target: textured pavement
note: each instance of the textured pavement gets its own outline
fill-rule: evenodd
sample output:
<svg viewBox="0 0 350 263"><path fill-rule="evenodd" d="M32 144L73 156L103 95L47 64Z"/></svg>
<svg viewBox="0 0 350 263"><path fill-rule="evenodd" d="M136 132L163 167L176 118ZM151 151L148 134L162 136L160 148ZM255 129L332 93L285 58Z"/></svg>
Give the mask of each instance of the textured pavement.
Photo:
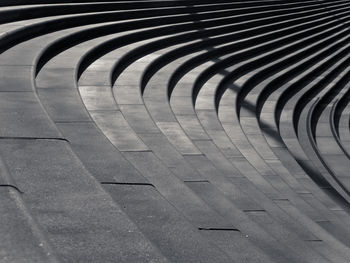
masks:
<svg viewBox="0 0 350 263"><path fill-rule="evenodd" d="M0 263L53 262L204 262L279 262L312 263L316 262L349 263L350 256L350 0L267 1L197 0L134 1L90 0L2 0L0 6Z"/></svg>

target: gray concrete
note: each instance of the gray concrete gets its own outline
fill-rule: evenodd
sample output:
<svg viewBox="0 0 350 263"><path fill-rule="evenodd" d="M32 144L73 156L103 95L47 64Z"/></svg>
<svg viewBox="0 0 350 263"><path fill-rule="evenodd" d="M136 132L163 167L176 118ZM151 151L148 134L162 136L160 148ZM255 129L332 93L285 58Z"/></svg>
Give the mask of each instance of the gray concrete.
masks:
<svg viewBox="0 0 350 263"><path fill-rule="evenodd" d="M78 3L63 1L4 1L0 5L0 233L0 262L37 262L191 262L195 263L230 262L321 262L348 263L350 256L349 133L348 59L350 55L348 1L225 1L194 0L185 4L180 1L82 1Z"/></svg>

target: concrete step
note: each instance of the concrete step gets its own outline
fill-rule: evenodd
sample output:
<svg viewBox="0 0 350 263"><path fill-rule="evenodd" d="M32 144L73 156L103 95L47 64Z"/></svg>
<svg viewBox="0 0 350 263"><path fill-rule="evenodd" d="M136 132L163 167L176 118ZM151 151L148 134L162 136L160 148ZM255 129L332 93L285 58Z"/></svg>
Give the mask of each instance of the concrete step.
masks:
<svg viewBox="0 0 350 263"><path fill-rule="evenodd" d="M323 169L320 177L318 159L336 160L328 166L342 174L347 168L346 154L348 123L346 83L331 86L346 73L349 1L235 1L221 0L214 3L207 0L145 1L68 1L68 0L1 1L0 88L1 111L0 118L0 192L3 198L0 207L6 223L0 229L5 239L0 248L0 259L9 262L163 262L347 262L349 255L348 204ZM313 131L319 155L305 149L310 141L306 129ZM316 74L324 76L328 84L317 84ZM312 96L317 92L321 98L315 105ZM306 122L310 111L313 127ZM338 153L328 152L336 147Z"/></svg>

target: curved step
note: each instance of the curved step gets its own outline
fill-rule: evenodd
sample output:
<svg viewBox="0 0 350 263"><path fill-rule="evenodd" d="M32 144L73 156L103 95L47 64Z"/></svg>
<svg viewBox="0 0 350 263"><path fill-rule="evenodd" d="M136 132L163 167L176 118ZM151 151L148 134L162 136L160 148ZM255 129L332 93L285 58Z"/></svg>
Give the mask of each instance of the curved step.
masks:
<svg viewBox="0 0 350 263"><path fill-rule="evenodd" d="M324 59L324 70L329 71L346 59L336 62L335 50L345 47L350 7L348 1L233 1L223 0L213 3L208 0L144 1L83 1L53 0L5 1L0 4L0 23L9 22L1 25L0 88L1 114L0 143L1 167L0 189L6 203L0 202L0 208L6 215L8 224L21 223L18 229L1 227L0 232L8 237L0 247L6 253L2 259L19 262L25 257L32 262L114 262L310 262L346 262L349 256L347 204L337 195L329 196L316 184L310 180L311 175L298 164L301 134L295 133L295 144L284 143L285 136L278 110L288 109L278 99L291 86L279 78L278 72L300 80L310 72L322 72L312 64ZM343 125L346 114L342 107L347 104L346 94L330 86L322 91L320 86L310 86L313 90L298 93L302 100L290 92L291 101L308 111L311 93L319 90L324 97L338 95L344 102L323 114L338 116L333 118L334 130ZM288 69L303 59L308 70L304 73ZM295 111L294 123L304 128L305 113ZM265 122L270 123L275 114L278 120L271 123L279 139L273 140ZM8 232L25 233L22 240ZM345 146L346 138L342 134L339 138ZM280 106L276 112L269 104ZM318 53L312 58L311 47ZM287 152L296 145L298 151ZM317 107L314 116L323 110ZM322 128L316 125L316 135Z"/></svg>

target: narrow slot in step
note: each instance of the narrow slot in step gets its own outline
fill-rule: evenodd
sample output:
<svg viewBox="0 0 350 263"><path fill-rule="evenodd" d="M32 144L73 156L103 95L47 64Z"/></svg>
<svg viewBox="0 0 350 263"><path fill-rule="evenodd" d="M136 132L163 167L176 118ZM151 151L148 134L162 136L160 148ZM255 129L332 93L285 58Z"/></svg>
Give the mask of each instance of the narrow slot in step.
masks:
<svg viewBox="0 0 350 263"><path fill-rule="evenodd" d="M207 180L185 180L184 183L211 183Z"/></svg>
<svg viewBox="0 0 350 263"><path fill-rule="evenodd" d="M0 140L53 140L64 141L69 142L69 140L65 139L66 138L52 137L16 137L6 136L2 136L1 135Z"/></svg>
<svg viewBox="0 0 350 263"><path fill-rule="evenodd" d="M310 242L323 242L323 240L319 239L307 239L309 240L305 240L303 241Z"/></svg>
<svg viewBox="0 0 350 263"><path fill-rule="evenodd" d="M0 184L0 187L6 187L14 189L21 194L24 194L24 192L22 191L17 187L13 185L9 184Z"/></svg>
<svg viewBox="0 0 350 263"><path fill-rule="evenodd" d="M146 152L154 152L152 150L146 149L144 150L120 150L121 153L131 153Z"/></svg>
<svg viewBox="0 0 350 263"><path fill-rule="evenodd" d="M240 230L235 228L209 228L199 227L198 230L205 231L229 231L240 232Z"/></svg>
<svg viewBox="0 0 350 263"><path fill-rule="evenodd" d="M153 184L149 183L135 183L119 182L99 182L103 185L125 185L140 186L147 186L156 187Z"/></svg>

